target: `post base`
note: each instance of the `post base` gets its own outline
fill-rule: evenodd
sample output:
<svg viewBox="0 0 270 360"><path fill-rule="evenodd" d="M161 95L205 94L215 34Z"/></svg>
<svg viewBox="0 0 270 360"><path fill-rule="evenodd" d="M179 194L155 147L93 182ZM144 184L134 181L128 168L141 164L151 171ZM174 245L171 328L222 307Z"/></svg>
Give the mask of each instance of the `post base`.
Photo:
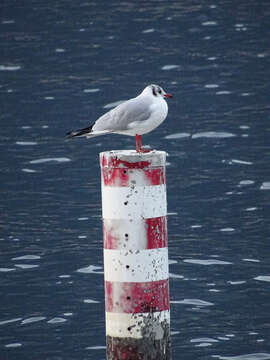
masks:
<svg viewBox="0 0 270 360"><path fill-rule="evenodd" d="M169 328L168 328L166 333L162 339L158 340L154 340L148 337L139 339L133 338L117 338L109 336L106 337L107 347L107 360L171 360L171 345L170 341Z"/></svg>

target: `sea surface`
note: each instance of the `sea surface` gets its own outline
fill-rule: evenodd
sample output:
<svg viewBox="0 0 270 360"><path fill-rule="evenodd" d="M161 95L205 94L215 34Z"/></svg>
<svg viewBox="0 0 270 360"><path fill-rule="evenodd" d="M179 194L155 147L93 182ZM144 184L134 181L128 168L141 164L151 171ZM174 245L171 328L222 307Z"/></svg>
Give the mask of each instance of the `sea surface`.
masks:
<svg viewBox="0 0 270 360"><path fill-rule="evenodd" d="M109 1L33 0L27 1L3 0L0 6L0 235L0 360L105 360L104 300L99 152L114 149L134 149L135 142L132 137L116 135L98 137L90 140L80 139L65 140L65 132L87 126L120 101L136 96L148 84L157 83L174 96L168 100L169 112L167 119L158 129L142 137L143 144L168 152L167 165L168 219L170 276L171 324L173 360L270 360L270 102L270 2L266 0L182 1Z"/></svg>

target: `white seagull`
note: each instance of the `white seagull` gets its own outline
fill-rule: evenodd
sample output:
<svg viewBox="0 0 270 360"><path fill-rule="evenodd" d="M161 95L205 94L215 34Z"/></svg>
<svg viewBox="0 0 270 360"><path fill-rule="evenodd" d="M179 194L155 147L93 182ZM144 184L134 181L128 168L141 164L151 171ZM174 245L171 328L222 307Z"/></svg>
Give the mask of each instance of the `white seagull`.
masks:
<svg viewBox="0 0 270 360"><path fill-rule="evenodd" d="M99 118L93 124L88 127L67 133L67 137L75 137L84 136L88 138L112 133L132 136L136 136L136 152L148 152L152 150L142 149L141 139L141 135L148 133L160 125L166 118L168 111L168 106L164 98L172 98L171 94L167 93L158 85L151 84L146 87L138 96L122 103Z"/></svg>

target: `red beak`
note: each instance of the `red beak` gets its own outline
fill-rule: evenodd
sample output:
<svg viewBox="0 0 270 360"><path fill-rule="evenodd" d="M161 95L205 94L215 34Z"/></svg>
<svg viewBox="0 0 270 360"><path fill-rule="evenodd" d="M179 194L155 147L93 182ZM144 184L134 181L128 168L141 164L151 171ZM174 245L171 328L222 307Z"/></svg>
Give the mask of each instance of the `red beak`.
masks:
<svg viewBox="0 0 270 360"><path fill-rule="evenodd" d="M166 98L172 98L173 96L171 94L167 93L163 95L165 99Z"/></svg>

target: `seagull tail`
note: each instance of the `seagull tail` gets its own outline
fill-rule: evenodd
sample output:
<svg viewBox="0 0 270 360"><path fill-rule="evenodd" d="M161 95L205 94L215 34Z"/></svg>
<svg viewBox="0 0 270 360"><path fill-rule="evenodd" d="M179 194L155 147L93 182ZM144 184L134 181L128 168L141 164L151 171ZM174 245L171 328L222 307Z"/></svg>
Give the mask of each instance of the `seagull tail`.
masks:
<svg viewBox="0 0 270 360"><path fill-rule="evenodd" d="M66 135L67 138L70 138L84 136L89 136L90 138L91 134L91 133L93 125L90 126L82 129L81 129L68 132Z"/></svg>

